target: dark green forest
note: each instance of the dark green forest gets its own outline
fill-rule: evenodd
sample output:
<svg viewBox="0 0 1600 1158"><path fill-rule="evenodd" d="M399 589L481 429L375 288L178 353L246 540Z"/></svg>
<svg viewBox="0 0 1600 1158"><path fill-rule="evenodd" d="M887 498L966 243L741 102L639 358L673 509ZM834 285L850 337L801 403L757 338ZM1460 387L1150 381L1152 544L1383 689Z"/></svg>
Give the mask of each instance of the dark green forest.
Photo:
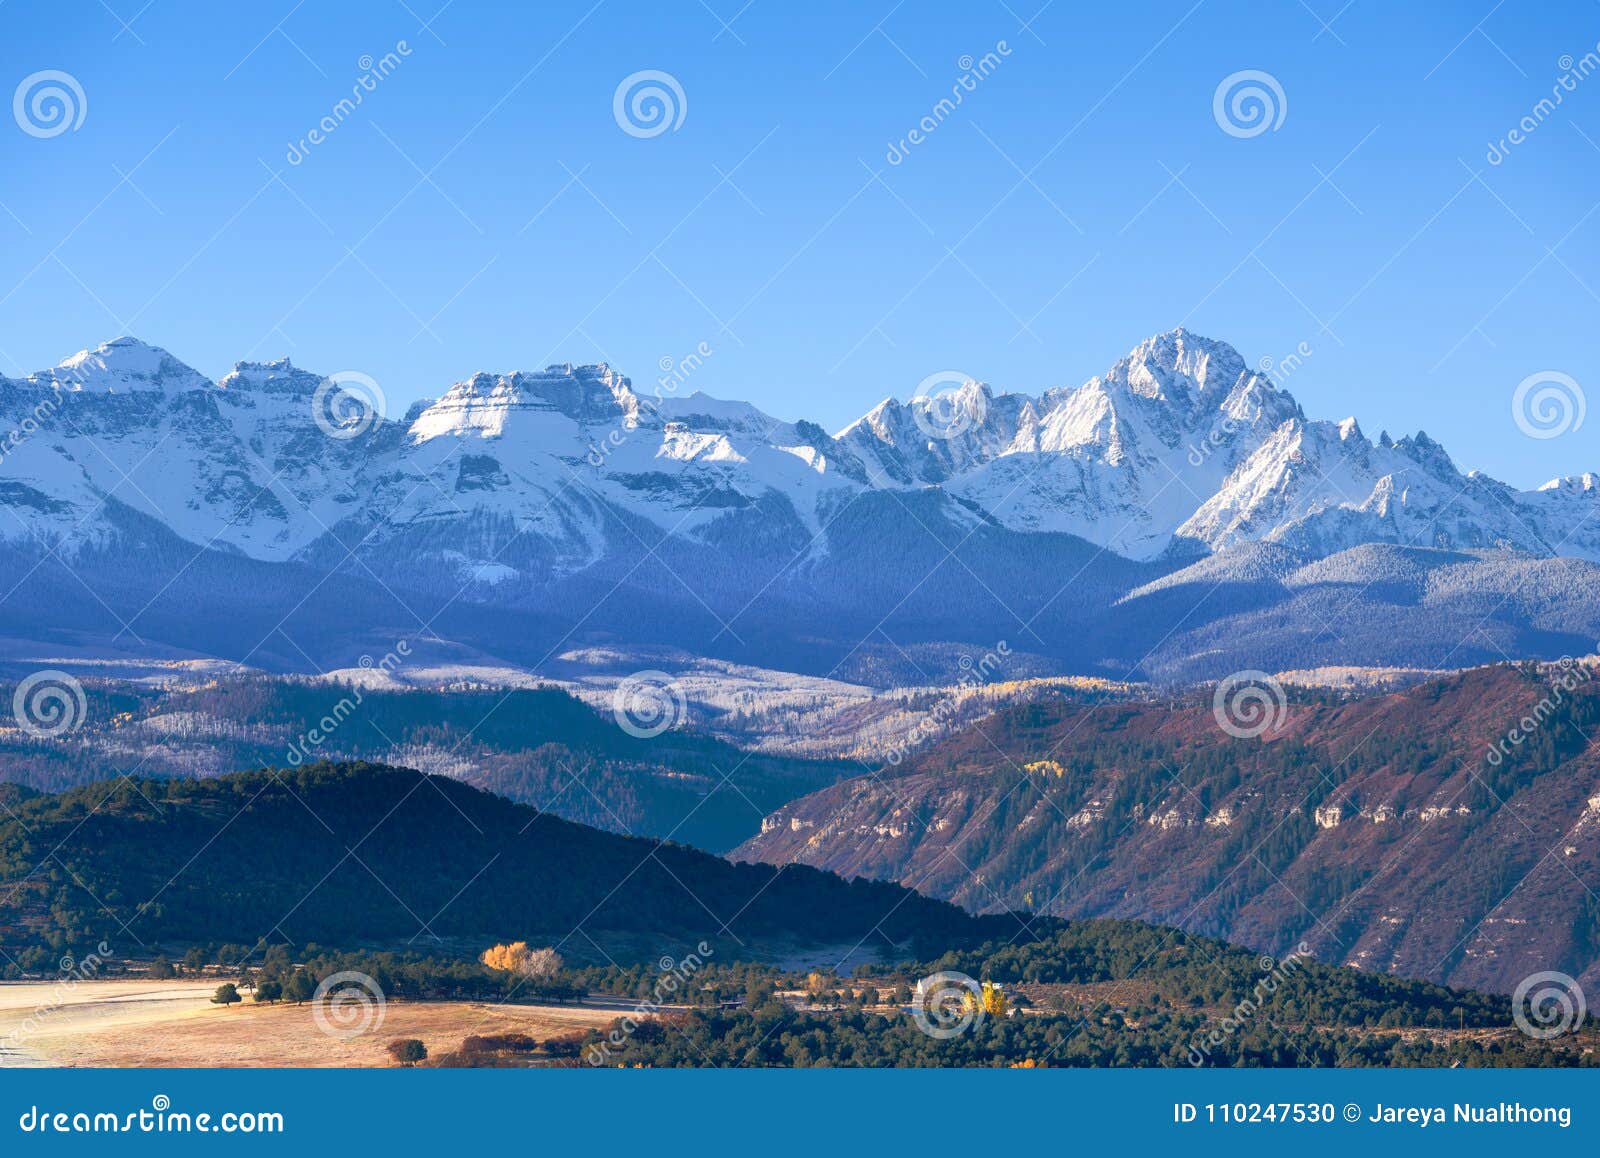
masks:
<svg viewBox="0 0 1600 1158"><path fill-rule="evenodd" d="M203 780L128 780L17 800L0 821L0 947L13 954L30 946L64 950L110 941L126 956L165 942L315 942L348 948L395 940L426 944L450 938L531 939L541 932L625 931L704 938L780 937L941 944L977 938L990 922L891 884L839 878L809 867L735 864L684 845L595 831L446 778L352 762L253 772Z"/></svg>
<svg viewBox="0 0 1600 1158"><path fill-rule="evenodd" d="M620 729L613 717L556 688L415 690L379 690L332 682L240 676L197 687L158 689L127 682L89 681L82 726L60 739L38 740L18 732L0 738L0 779L47 792L118 779L131 769L150 778L203 776L252 768L345 759L426 765L430 754L464 782L594 827L637 835L668 837L719 853L757 833L762 816L795 798L834 782L852 770L845 764L747 752L708 736L678 728L644 739ZM12 686L0 684L0 702L10 703Z"/></svg>

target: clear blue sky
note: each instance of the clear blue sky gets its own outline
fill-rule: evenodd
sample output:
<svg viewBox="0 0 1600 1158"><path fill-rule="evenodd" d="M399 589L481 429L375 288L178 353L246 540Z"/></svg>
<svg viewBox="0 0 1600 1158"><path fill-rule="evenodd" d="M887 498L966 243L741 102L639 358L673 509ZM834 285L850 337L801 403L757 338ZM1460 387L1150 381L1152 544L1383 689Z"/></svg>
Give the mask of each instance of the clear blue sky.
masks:
<svg viewBox="0 0 1600 1158"><path fill-rule="evenodd" d="M1527 374L1554 368L1578 379L1600 410L1600 74L1583 81L1497 166L1485 155L1600 38L1600 6L1590 0L1495 7L1493 0L1395 5L1366 1L1075 4L1020 0L939 3L754 1L485 3L468 0L207 4L176 0L9 0L0 6L1 97L37 70L63 69L81 84L88 108L78 129L38 139L0 118L0 373L32 370L127 329L217 376L238 359L283 356L323 373L356 368L378 379L396 411L472 372L608 359L640 381L703 341L714 351L692 385L835 428L935 371L955 369L1017 391L1081 382L1147 334L1179 324L1233 342L1250 362L1312 347L1288 384L1313 416L1358 415L1368 432L1428 430L1462 462L1523 485L1600 465L1600 412L1575 434L1536 442L1510 423L1510 394ZM682 125L651 139L625 134L612 117L617 83L644 68L672 73L687 97ZM1287 98L1281 126L1251 138L1228 136L1212 116L1217 83L1244 68L1272 73ZM405 40L410 54L297 166L285 155L357 82L364 56L381 57ZM1000 40L1010 52L900 165L884 155Z"/></svg>

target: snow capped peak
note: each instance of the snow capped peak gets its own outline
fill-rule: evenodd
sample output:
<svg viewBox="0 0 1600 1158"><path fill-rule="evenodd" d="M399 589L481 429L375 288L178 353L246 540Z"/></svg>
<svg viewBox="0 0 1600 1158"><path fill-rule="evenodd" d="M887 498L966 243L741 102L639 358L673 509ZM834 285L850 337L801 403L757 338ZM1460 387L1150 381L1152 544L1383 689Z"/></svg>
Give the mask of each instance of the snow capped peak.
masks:
<svg viewBox="0 0 1600 1158"><path fill-rule="evenodd" d="M701 391L695 391L683 397L666 396L643 400L641 417L653 413L665 421L682 423L694 429L754 436L759 439L787 439L796 437L794 426L773 417L748 402L715 398Z"/></svg>
<svg viewBox="0 0 1600 1158"><path fill-rule="evenodd" d="M1425 431L1419 431L1415 436L1403 438L1395 444L1395 449L1409 458L1425 469L1437 475L1454 475L1456 471L1455 465L1443 447L1427 435Z"/></svg>
<svg viewBox="0 0 1600 1158"><path fill-rule="evenodd" d="M454 385L414 420L409 434L417 442L448 434L498 438L527 423L559 426L566 435L576 426L608 422L635 423L641 405L628 379L605 364L579 365L557 363L537 372L519 371L498 377L484 371Z"/></svg>
<svg viewBox="0 0 1600 1158"><path fill-rule="evenodd" d="M964 520L980 517L1014 533L1071 533L1131 559L1273 541L1312 554L1378 541L1600 557L1600 479L1588 473L1522 493L1480 474L1463 475L1427 434L1370 442L1354 417L1337 422L1310 420L1290 395L1247 366L1234 347L1177 328L1142 341L1101 376L1035 396L998 391L962 372L929 374L907 400L890 396L832 437L813 422L777 420L750 403L685 391L663 378L643 396L609 364L557 363L536 371L474 374L394 421L380 416L356 437L330 436L310 402L325 379L284 359L239 363L215 386L164 351L127 337L78 354L54 370L0 388L17 424L34 411L40 386L75 392L71 422L56 433L94 438L94 451L31 438L5 462L46 532L61 509L90 511L132 471L152 506L138 509L195 543L219 542L257 558L293 559L345 518L380 527L373 540L457 526L462 557L491 559L500 527L515 526L565 567L584 567L604 556L612 513L621 511L685 535L717 536L717 521L752 510L790 512L809 537L823 535L833 503L849 491L906 490ZM297 502L279 502L269 479L290 490Z"/></svg>
<svg viewBox="0 0 1600 1158"><path fill-rule="evenodd" d="M1246 373L1243 359L1233 347L1224 342L1204 338L1180 327L1146 339L1115 364L1105 375L1105 382L1121 385L1136 396L1168 402L1186 409L1202 404L1214 404L1217 396L1225 396Z"/></svg>
<svg viewBox="0 0 1600 1158"><path fill-rule="evenodd" d="M263 362L240 362L217 384L225 390L242 391L257 391L282 394L311 394L322 381L322 376L295 367L287 356L273 361Z"/></svg>
<svg viewBox="0 0 1600 1158"><path fill-rule="evenodd" d="M66 359L56 367L31 376L28 381L35 384L82 392L117 394L145 391L175 392L211 388L213 384L197 371L179 361L166 351L126 335L102 344L92 350L82 350Z"/></svg>
<svg viewBox="0 0 1600 1158"><path fill-rule="evenodd" d="M1600 476L1593 472L1586 472L1575 476L1558 477L1549 481L1538 488L1538 492L1557 492L1567 494L1586 494L1600 490Z"/></svg>

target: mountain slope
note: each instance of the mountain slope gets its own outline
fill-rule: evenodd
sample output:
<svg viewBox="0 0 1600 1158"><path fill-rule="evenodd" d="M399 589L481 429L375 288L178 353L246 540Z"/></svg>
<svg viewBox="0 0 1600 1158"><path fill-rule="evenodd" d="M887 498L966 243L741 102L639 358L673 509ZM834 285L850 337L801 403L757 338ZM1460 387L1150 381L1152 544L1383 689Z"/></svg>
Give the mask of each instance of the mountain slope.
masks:
<svg viewBox="0 0 1600 1158"><path fill-rule="evenodd" d="M0 380L0 419L16 426L0 464L0 636L21 640L139 640L291 670L346 666L369 645L363 625L379 623L386 638L431 633L535 668L568 639L661 644L767 666L826 673L883 670L889 683L923 679L898 653L918 644L990 649L999 638L1063 671L1121 678L1216 675L1214 639L1228 638L1260 668L1284 619L1307 658L1424 666L1478 642L1481 621L1508 654L1552 658L1594 631L1594 563L1600 560L1600 485L1588 474L1526 493L1459 468L1428 436L1368 439L1356 424L1317 421L1225 344L1180 330L1152 337L1084 385L1024 396L969 382L904 403L890 399L836 435L664 383L644 394L611 367L562 364L537 372L473 375L397 421L382 416L378 390L345 373L324 380L285 361L240 364L215 385L162 350L122 338L23 380ZM1349 586L1349 615L1298 588L1230 569L1258 546L1282 547L1306 564L1383 546L1433 550L1428 598L1403 635L1361 628L1390 618L1380 590ZM1451 577L1457 565L1495 571L1556 559L1538 596L1518 585L1503 607L1483 605ZM1153 619L1152 585L1214 558L1224 560L1188 617ZM351 604L362 615L305 615L306 600ZM1456 663L1497 658L1465 649Z"/></svg>
<svg viewBox="0 0 1600 1158"><path fill-rule="evenodd" d="M237 677L163 689L116 682L87 684L82 723L63 736L42 740L10 728L0 733L0 779L50 791L117 779L131 769L150 777L211 777L247 768L332 760L367 760L443 775L580 823L624 834L671 839L722 853L758 831L762 813L840 778L849 766L745 752L690 731L673 730L643 739L623 731L609 705L601 713L554 688L490 690L385 690L330 683ZM13 689L0 684L8 703Z"/></svg>
<svg viewBox="0 0 1600 1158"><path fill-rule="evenodd" d="M811 535L821 530L830 507L868 490L919 490L928 487L1019 532L1066 531L1137 559L1266 539L1318 544L1323 552L1374 541L1600 558L1600 529L1587 524L1600 505L1592 475L1560 481L1528 494L1458 469L1428 436L1372 443L1355 424L1309 421L1289 395L1247 368L1233 347L1180 330L1149 338L1098 378L1038 395L998 394L977 383L903 404L891 398L832 438L811 423L779 421L750 406L662 388L645 397L611 367L558 365L536 373L476 374L398 423L384 418L343 374L327 381L282 361L240 364L216 385L160 349L123 337L22 381L0 381L0 410L16 418L45 403L44 436L24 439L7 462L17 484L92 521L96 498L112 497L159 518L191 543L219 542L260 560L313 556L319 539L361 543L333 530L348 518L378 541L419 525L457 527L465 545L488 549L483 523L544 542L542 578L583 568L617 547L613 519L630 514L690 539L770 498ZM458 577L491 586L506 577L495 561L452 546Z"/></svg>
<svg viewBox="0 0 1600 1158"><path fill-rule="evenodd" d="M813 870L739 866L684 846L602 833L448 780L369 764L322 765L196 781L122 781L108 793L103 785L20 802L0 823L0 940L18 946L54 938L56 943L232 941L252 945L259 939L346 946L410 939L559 937L591 930L834 941L873 938L882 943L922 936L960 940L981 934L985 925L952 907L882 883L850 882Z"/></svg>
<svg viewBox="0 0 1600 1158"><path fill-rule="evenodd" d="M1504 991L1543 968L1600 982L1600 906L1584 883L1600 879L1600 681L1593 659L1567 666L1483 668L1388 695L1342 702L1338 696L1305 694L1283 708L1282 725L1261 738L1235 738L1220 728L1210 698L1171 705L1032 706L1002 712L908 762L898 775L851 779L778 810L736 855L906 882L980 911L1022 907L1061 916L1118 916L1174 925L1276 953L1305 941L1321 958L1458 985Z"/></svg>

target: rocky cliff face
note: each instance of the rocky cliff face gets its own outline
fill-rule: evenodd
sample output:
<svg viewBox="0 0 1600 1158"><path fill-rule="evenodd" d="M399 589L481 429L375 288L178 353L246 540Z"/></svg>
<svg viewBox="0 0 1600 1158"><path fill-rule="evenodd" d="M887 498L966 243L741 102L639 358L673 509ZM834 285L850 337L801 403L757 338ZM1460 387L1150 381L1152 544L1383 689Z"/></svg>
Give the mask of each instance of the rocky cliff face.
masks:
<svg viewBox="0 0 1600 1158"><path fill-rule="evenodd" d="M1530 973L1554 968L1600 984L1600 746L1600 661L1477 669L1398 693L1344 702L1325 694L1275 702L1266 718L1277 724L1262 736L1238 738L1220 728L1211 702L1019 708L996 715L923 755L902 774L861 776L796 801L768 817L762 832L733 855L775 863L796 862L903 883L982 911L1028 909L1056 915L1133 917L1183 927L1279 954L1304 941L1326 960L1484 989L1509 990Z"/></svg>
<svg viewBox="0 0 1600 1158"><path fill-rule="evenodd" d="M350 371L323 377L282 361L241 364L215 384L163 350L122 338L25 379L0 381L0 580L49 587L6 601L25 621L0 623L0 635L33 638L107 622L121 641L151 633L174 647L197 642L153 621L196 575L211 574L202 596L236 601L213 616L207 651L248 655L261 638L231 638L224 626L291 615L313 583L351 605L369 603L355 582L425 629L442 610L520 611L549 617L549 645L570 628L697 651L760 640L744 658L781 668L824 671L868 653L889 683L919 678L895 653L914 643L991 646L1004 637L1066 672L1173 679L1263 665L1270 640L1290 649L1293 662L1457 666L1505 655L1553 657L1599 629L1600 488L1589 474L1525 493L1458 467L1428 436L1368 439L1355 421L1317 422L1228 345L1179 330L1153 337L1083 385L1026 395L943 379L906 403L890 399L836 435L738 403L657 387L642 392L611 366L554 365L541 371L474 375L397 419L387 416L379 386ZM288 665L349 661L296 634ZM85 610L46 597L64 587L89 599ZM1486 591L1504 604L1484 615Z"/></svg>

